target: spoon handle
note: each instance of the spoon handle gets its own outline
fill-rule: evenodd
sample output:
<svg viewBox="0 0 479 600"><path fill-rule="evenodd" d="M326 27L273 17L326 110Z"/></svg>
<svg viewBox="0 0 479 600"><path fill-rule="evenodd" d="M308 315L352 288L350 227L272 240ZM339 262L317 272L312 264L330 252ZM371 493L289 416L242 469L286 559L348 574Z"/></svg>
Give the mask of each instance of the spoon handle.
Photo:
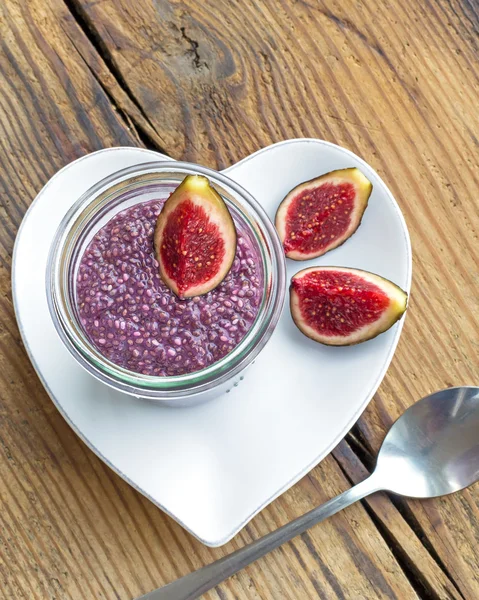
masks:
<svg viewBox="0 0 479 600"><path fill-rule="evenodd" d="M376 477L373 473L370 477L336 497L287 524L227 556L181 578L163 587L142 596L136 600L193 600L256 560L309 529L309 528L364 497L382 488L376 485Z"/></svg>

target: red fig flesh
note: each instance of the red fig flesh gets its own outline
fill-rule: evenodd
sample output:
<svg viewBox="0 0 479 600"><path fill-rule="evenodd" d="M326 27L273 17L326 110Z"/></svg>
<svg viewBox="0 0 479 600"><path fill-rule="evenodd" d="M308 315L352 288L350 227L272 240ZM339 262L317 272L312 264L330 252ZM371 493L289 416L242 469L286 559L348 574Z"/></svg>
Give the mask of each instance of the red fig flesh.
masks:
<svg viewBox="0 0 479 600"><path fill-rule="evenodd" d="M155 253L160 269L160 274L165 284L180 298L188 298L205 294L218 286L229 272L235 257L236 247L236 229L232 218L224 201L211 185L207 178L199 175L191 175L186 177L165 203L157 221L154 236Z"/></svg>
<svg viewBox="0 0 479 600"><path fill-rule="evenodd" d="M407 307L407 293L388 280L369 272L341 267L312 267L301 271L292 278L290 290L290 306L293 319L298 328L307 336L320 343L339 346L356 344L370 339L385 331L401 318Z"/></svg>
<svg viewBox="0 0 479 600"><path fill-rule="evenodd" d="M306 260L318 257L342 244L358 229L372 190L372 183L356 168L348 168L331 172L299 185L289 192L278 208L275 223L287 257L296 260Z"/></svg>

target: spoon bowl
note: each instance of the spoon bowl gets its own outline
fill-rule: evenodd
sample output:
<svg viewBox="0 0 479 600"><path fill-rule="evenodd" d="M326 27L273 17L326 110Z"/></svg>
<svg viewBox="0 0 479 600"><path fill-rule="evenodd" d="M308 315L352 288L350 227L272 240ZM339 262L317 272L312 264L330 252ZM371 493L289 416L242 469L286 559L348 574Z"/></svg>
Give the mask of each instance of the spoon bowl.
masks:
<svg viewBox="0 0 479 600"><path fill-rule="evenodd" d="M410 407L391 427L381 447L374 476L381 479L381 488L401 495L420 498L435 497L452 493L469 486L479 479L479 387L457 387L440 391L427 396Z"/></svg>

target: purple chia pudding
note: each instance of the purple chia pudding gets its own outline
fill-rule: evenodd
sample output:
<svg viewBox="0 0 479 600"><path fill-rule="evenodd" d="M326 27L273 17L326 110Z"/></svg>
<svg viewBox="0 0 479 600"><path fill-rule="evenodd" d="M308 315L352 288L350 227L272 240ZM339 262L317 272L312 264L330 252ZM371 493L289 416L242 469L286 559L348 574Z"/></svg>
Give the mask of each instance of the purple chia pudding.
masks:
<svg viewBox="0 0 479 600"><path fill-rule="evenodd" d="M80 319L85 332L92 344L108 359L119 366L134 372L155 376L179 376L200 370L220 360L239 344L256 319L264 293L264 274L260 248L253 234L245 222L236 214L232 214L237 231L237 248L234 263L228 275L218 287L205 295L181 301L164 284L159 275L159 266L154 256L153 235L157 218L165 201L164 199L144 202L121 211L96 233L83 254L77 275L76 296Z"/></svg>

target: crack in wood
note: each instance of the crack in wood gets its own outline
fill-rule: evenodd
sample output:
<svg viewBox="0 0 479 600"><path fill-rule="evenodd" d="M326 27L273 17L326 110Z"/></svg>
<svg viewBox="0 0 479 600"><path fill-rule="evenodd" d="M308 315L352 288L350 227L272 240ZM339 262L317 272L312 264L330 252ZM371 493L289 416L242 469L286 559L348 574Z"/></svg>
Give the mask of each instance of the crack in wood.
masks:
<svg viewBox="0 0 479 600"><path fill-rule="evenodd" d="M105 94L119 116L124 122L128 129L131 130L138 139L139 145L142 145L147 148L167 155L167 153L150 135L141 124L136 121L129 115L127 111L118 104L115 99L101 80L86 62L84 62L92 75Z"/></svg>
<svg viewBox="0 0 479 600"><path fill-rule="evenodd" d="M457 591L461 598L465 598L451 573L439 555L430 541L426 533L407 503L406 499L395 495L390 495L389 498L392 503L407 523L416 536L433 559L448 578Z"/></svg>
<svg viewBox="0 0 479 600"><path fill-rule="evenodd" d="M104 84L87 62L86 62L81 54L77 49L79 55L86 67L107 97L112 106L113 109L124 122L128 130L132 131L135 136L137 137L139 142L142 142L140 134L139 126L136 125L130 116L116 101L112 95Z"/></svg>
<svg viewBox="0 0 479 600"><path fill-rule="evenodd" d="M104 42L90 17L78 0L64 0L65 4L76 23L85 35L119 86L138 110L141 115L154 132L160 135L151 121L133 92L121 73L110 51ZM134 116L129 114L127 110L121 107L98 76L83 57L77 47L77 51L97 82L101 87L111 102L116 111L126 123L128 128L133 130L136 135L143 145L149 149L155 150L164 154L169 155L169 153L157 143L146 129Z"/></svg>
<svg viewBox="0 0 479 600"><path fill-rule="evenodd" d="M360 459L369 471L373 470L376 460L374 456L370 445L367 439L363 434L357 422L348 433L345 439L356 449L356 453Z"/></svg>
<svg viewBox="0 0 479 600"><path fill-rule="evenodd" d="M195 40L188 36L186 32L186 28L183 26L180 28L181 36L190 46L189 55L190 53L193 59L193 63L196 69L200 70L204 67L209 70L207 62L201 59L199 51L199 43Z"/></svg>

